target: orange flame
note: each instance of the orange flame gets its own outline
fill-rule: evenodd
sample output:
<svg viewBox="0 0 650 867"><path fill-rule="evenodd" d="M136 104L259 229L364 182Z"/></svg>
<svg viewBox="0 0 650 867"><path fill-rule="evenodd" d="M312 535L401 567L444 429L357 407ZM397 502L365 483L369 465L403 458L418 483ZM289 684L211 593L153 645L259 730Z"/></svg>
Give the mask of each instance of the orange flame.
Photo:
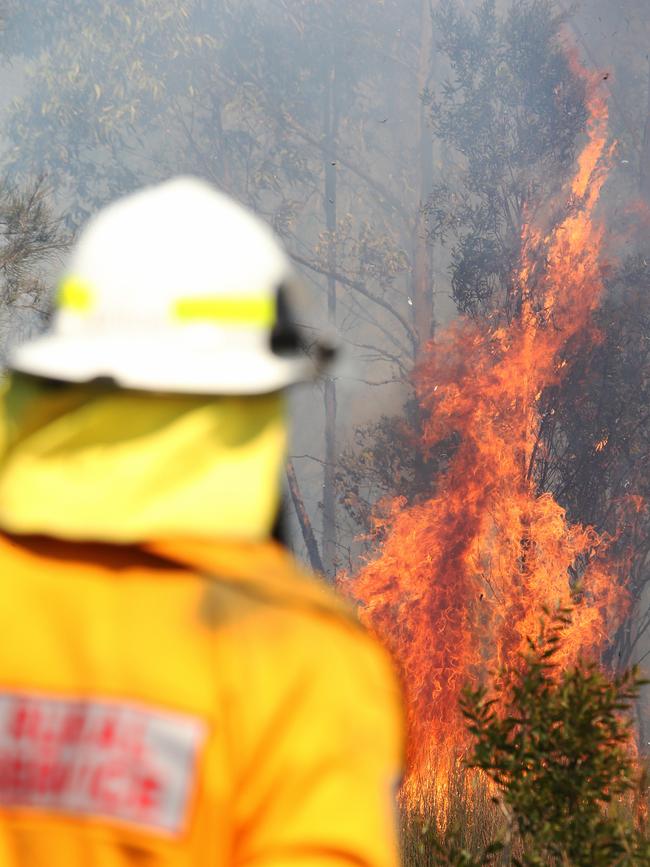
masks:
<svg viewBox="0 0 650 867"><path fill-rule="evenodd" d="M564 193L564 214L547 233L534 224L523 227L521 265L514 284L520 296L520 315L509 327L484 327L461 317L429 346L414 376L424 417L423 446L430 448L454 434L460 441L434 497L410 507L402 496L387 505L387 515L376 523L383 539L380 550L354 577L342 579L347 589L359 602L362 620L388 645L402 673L407 695L410 736L410 763L404 793L412 806L431 790L441 791L445 771L467 744L457 702L465 682L475 683L487 671L513 664L529 636L536 635L542 610L573 604L574 616L562 649L567 663L581 653L599 653L626 607L626 596L606 558L607 542L591 527L568 524L565 513L550 494L535 491L534 468L540 453L540 399L546 388L559 382L567 366L562 351L573 342L597 337L591 318L603 291L599 259L603 230L593 219L611 151L607 144L607 108L590 77L587 82L589 116L586 143L578 159L576 173ZM577 601L570 575L580 571L582 590Z"/></svg>

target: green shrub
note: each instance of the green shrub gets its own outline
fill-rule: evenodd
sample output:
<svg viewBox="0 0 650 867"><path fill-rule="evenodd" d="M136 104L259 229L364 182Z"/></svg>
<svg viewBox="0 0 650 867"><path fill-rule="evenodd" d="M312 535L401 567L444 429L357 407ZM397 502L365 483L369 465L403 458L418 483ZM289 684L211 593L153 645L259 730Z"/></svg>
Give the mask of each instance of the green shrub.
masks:
<svg viewBox="0 0 650 867"><path fill-rule="evenodd" d="M536 639L532 638L517 670L496 675L490 687L465 688L461 707L474 741L467 768L480 770L492 784L494 809L502 818L502 832L488 845L482 836L459 827L435 832L432 826L411 818L406 825L410 851L405 851L406 865L447 865L455 867L484 867L488 865L599 867L626 867L630 865L650 865L650 841L646 832L645 786L635 754L630 711L642 681L635 669L609 678L595 662L583 660L568 668L561 664L563 631L570 621L571 611L563 611L545 620ZM471 804L465 805L466 821L470 826L474 818Z"/></svg>

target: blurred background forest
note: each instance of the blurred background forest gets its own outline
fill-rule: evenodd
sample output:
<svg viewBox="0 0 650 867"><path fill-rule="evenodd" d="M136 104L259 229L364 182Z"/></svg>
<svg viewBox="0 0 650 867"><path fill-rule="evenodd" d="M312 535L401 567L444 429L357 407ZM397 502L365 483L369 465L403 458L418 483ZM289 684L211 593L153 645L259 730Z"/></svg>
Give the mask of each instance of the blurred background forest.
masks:
<svg viewBox="0 0 650 867"><path fill-rule="evenodd" d="M335 328L345 345L347 360L334 377L294 395L296 421L286 481L292 544L299 555L328 576L355 568L381 535L375 524L383 503L398 495L413 504L431 494L455 447L454 438L431 449L422 446L420 412L410 376L426 345L456 316L506 326L519 316L521 301L511 281L525 221L549 204L570 173L586 130L585 94L569 55L601 74L615 148L600 213L607 227L606 295L597 316L602 340L573 347L567 376L541 398L539 446L532 472L538 492L551 492L571 519L610 533L628 548L632 612L613 640L610 656L620 667L645 658L650 627L650 515L640 504L650 496L650 61L650 11L645 0L513 0L355 0L4 0L2 7L0 246L2 347L44 324L61 260L77 230L95 209L123 193L181 172L203 176L257 211L274 226L319 302L310 328ZM640 507L621 523L621 503L633 497Z"/></svg>

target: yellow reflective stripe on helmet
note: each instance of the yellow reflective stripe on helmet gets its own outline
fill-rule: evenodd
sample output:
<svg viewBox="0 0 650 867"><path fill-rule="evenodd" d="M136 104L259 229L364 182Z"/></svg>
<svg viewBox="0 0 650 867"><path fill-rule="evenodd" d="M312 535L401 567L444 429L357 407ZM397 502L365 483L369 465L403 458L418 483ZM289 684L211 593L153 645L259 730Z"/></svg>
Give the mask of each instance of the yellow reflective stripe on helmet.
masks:
<svg viewBox="0 0 650 867"><path fill-rule="evenodd" d="M198 321L210 321L257 325L270 327L274 324L276 316L276 306L275 299L271 297L217 297L213 296L203 297L199 296L179 299L174 305L174 316L183 322Z"/></svg>
<svg viewBox="0 0 650 867"><path fill-rule="evenodd" d="M181 298L173 302L171 313L173 318L182 322L219 322L256 325L263 327L271 327L276 321L276 303L274 298L266 296L237 297L195 296ZM71 277L64 280L59 287L58 298L59 307L77 312L86 312L92 307L95 299L92 289L85 283L77 278Z"/></svg>
<svg viewBox="0 0 650 867"><path fill-rule="evenodd" d="M93 298L93 294L89 286L76 278L71 277L66 279L60 284L57 301L59 307L80 312L87 311L92 306Z"/></svg>

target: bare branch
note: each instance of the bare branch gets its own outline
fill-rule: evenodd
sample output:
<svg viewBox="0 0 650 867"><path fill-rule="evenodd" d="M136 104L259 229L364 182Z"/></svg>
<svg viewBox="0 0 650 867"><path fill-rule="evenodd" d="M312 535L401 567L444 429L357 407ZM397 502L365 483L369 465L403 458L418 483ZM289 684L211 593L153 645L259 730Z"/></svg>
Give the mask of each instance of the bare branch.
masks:
<svg viewBox="0 0 650 867"><path fill-rule="evenodd" d="M307 512L293 464L290 459L286 466L286 472L289 490L302 533L310 563L313 570L323 575L325 571L311 521Z"/></svg>
<svg viewBox="0 0 650 867"><path fill-rule="evenodd" d="M295 261L312 270L325 276L333 276L340 283L352 289L388 311L402 326L407 334L411 343L415 349L417 345L417 338L413 329L406 319L390 304L383 299L375 296L370 293L363 284L346 276L338 272L331 272L327 268L305 258L296 253L290 253L291 258Z"/></svg>

